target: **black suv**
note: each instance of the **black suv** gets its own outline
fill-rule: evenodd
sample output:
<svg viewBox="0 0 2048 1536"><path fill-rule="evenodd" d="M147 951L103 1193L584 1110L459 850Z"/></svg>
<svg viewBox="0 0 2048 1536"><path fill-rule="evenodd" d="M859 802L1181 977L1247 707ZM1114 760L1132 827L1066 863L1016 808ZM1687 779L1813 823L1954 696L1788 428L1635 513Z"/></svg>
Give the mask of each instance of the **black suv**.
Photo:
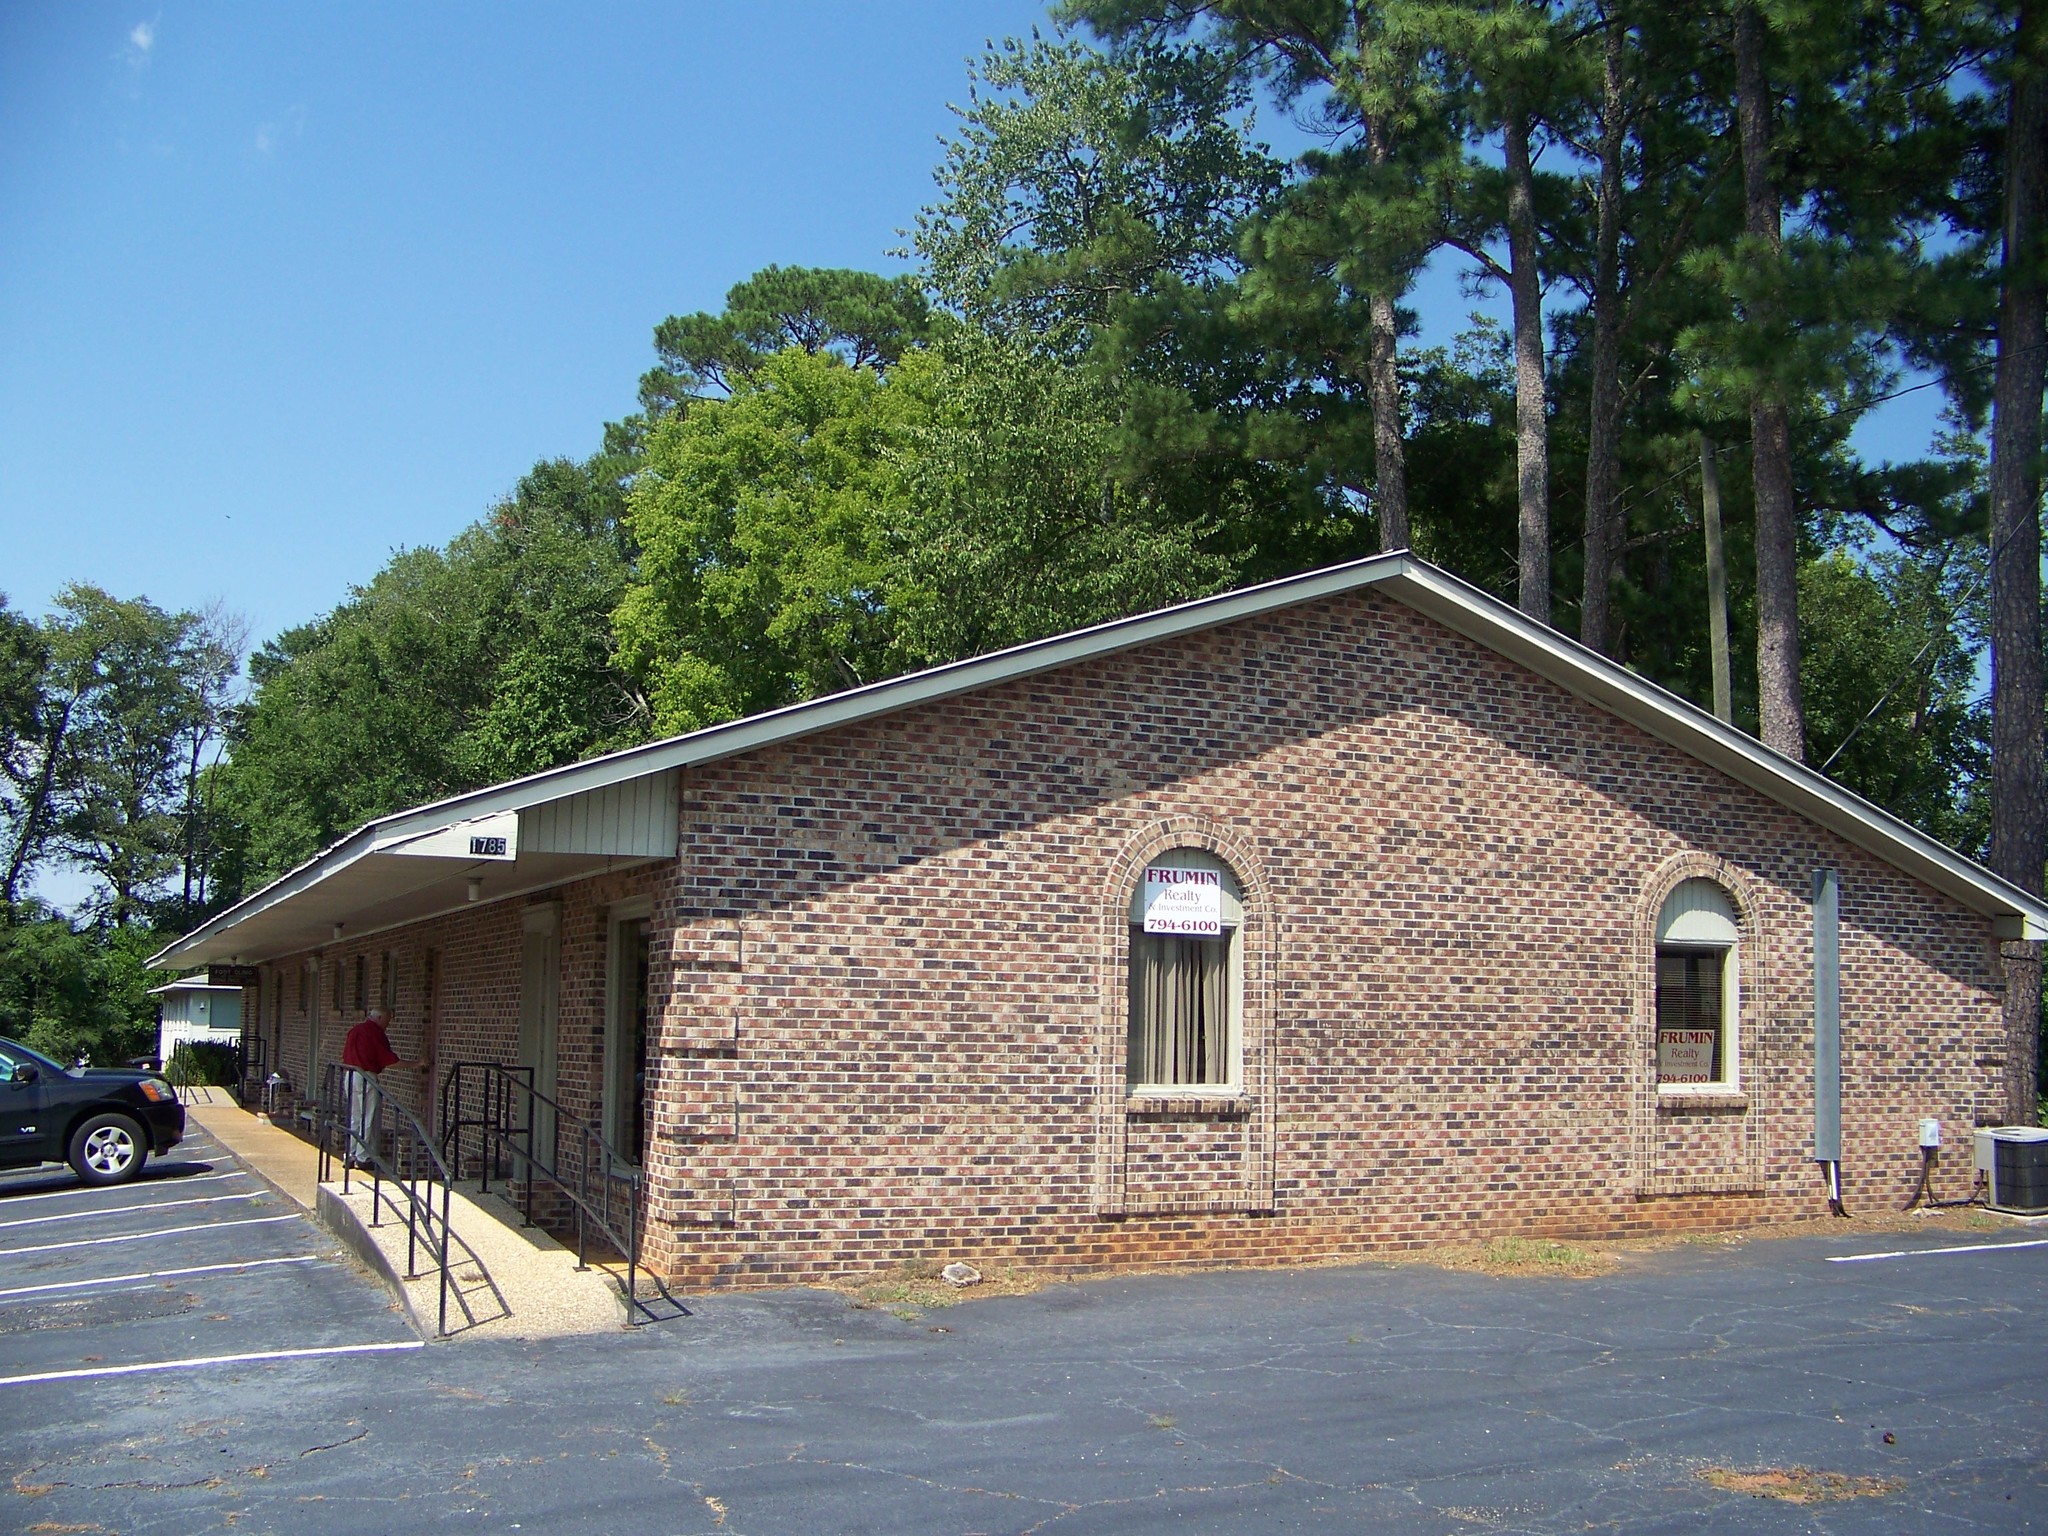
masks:
<svg viewBox="0 0 2048 1536"><path fill-rule="evenodd" d="M47 1162L68 1162L87 1185L111 1185L135 1178L152 1152L162 1154L183 1139L186 1113L170 1084L151 1072L125 1068L65 1068L15 1041L0 1038L0 1169L33 1166Z"/></svg>

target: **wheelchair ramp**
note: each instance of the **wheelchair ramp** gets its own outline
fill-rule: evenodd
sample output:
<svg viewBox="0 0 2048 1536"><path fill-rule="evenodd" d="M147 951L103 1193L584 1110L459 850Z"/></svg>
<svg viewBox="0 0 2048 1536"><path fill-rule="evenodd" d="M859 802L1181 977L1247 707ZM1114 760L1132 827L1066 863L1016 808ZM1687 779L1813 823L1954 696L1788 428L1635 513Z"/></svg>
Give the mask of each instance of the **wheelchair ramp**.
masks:
<svg viewBox="0 0 2048 1536"><path fill-rule="evenodd" d="M480 1194L474 1185L457 1184L449 1190L449 1225L454 1236L448 1338L546 1338L620 1332L627 1324L619 1285L600 1266L578 1271L575 1254L537 1227L520 1227L520 1212L495 1194ZM394 1288L423 1336L434 1335L439 1303L439 1278L424 1247L416 1248L408 1266L408 1231L402 1205L394 1205L388 1186L380 1198L371 1180L352 1173L346 1194L339 1179L319 1186L319 1213L324 1223Z"/></svg>

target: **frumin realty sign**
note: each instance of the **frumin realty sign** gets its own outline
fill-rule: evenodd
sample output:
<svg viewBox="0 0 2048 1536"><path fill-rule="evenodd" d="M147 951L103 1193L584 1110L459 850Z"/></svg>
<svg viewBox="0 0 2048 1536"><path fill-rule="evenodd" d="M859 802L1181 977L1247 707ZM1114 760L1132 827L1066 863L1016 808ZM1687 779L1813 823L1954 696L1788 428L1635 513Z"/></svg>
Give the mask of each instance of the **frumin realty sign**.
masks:
<svg viewBox="0 0 2048 1536"><path fill-rule="evenodd" d="M1219 936L1222 931L1222 877L1216 870L1152 865L1145 870L1143 890L1143 931L1149 934L1171 934L1187 936Z"/></svg>

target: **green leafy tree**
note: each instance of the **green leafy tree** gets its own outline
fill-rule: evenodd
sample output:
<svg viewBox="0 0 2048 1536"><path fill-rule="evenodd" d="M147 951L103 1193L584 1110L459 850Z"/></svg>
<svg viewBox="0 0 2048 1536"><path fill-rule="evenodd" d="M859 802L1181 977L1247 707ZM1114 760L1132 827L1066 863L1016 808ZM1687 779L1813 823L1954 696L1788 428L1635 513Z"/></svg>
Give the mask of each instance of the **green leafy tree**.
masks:
<svg viewBox="0 0 2048 1536"><path fill-rule="evenodd" d="M251 659L252 696L235 713L228 760L209 789L238 829L213 897L226 900L245 883L292 867L366 820L408 806L643 740L651 724L647 703L616 659L608 616L624 591L633 548L623 521L623 481L635 461L602 455L586 464L544 461L487 518L442 549L405 550L334 612L265 644Z"/></svg>
<svg viewBox="0 0 2048 1536"><path fill-rule="evenodd" d="M1070 364L1024 345L968 331L901 368L891 387L914 398L901 415L892 477L903 512L892 522L887 590L896 652L923 665L955 659L1178 601L1227 586L1237 566L1219 515L1189 517L1178 485L1127 470L1121 455L1128 375Z"/></svg>
<svg viewBox="0 0 2048 1536"><path fill-rule="evenodd" d="M641 551L637 578L620 603L615 624L625 664L644 683L658 729L678 731L869 681L892 671L894 660L885 607L887 461L894 429L894 399L873 368L850 365L828 352L791 347L737 377L730 399L701 401L654 426L627 519Z"/></svg>
<svg viewBox="0 0 2048 1536"><path fill-rule="evenodd" d="M94 875L102 886L95 903L117 928L147 921L164 879L178 868L178 736L194 707L192 637L200 625L197 615L168 613L143 599L117 600L95 586L73 585L59 594L57 610L42 627L35 741L17 757L15 845L10 867L14 892L37 860L53 853Z"/></svg>
<svg viewBox="0 0 2048 1536"><path fill-rule="evenodd" d="M668 317L655 328L656 367L642 377L640 398L648 419L657 420L703 395L728 396L767 360L792 347L814 354L828 351L853 367L884 370L926 334L929 318L927 302L913 278L889 278L857 270L769 266L731 288L723 312Z"/></svg>
<svg viewBox="0 0 2048 1536"><path fill-rule="evenodd" d="M1236 567L1218 518L1188 518L1184 487L1125 464L1120 454L1129 376L1072 362L1021 337L998 337L966 327L904 355L887 375L793 347L757 366L726 400L705 400L655 426L632 496L631 524L642 552L635 579L616 615L622 654L646 688L659 729L686 730L1194 595L1226 584Z"/></svg>
<svg viewBox="0 0 2048 1536"><path fill-rule="evenodd" d="M1684 273L1719 300L1718 311L1678 335L1699 405L1711 415L1747 410L1755 529L1760 735L1794 759L1805 757L1797 578L1810 508L1801 505L1802 425L1887 389L1901 326L1911 330L1949 302L1944 293L1953 264L1928 254L1956 207L1954 165L1971 132L1970 111L1957 105L1956 72L1966 65L1973 34L1954 24L1961 8L1807 4L1800 0L1743 0L1722 10L1698 13L1708 45L1725 50L1735 78L1726 116L1740 150L1743 218L1739 234L1687 257Z"/></svg>
<svg viewBox="0 0 2048 1536"><path fill-rule="evenodd" d="M649 705L620 664L609 618L628 582L637 555L625 522L624 481L639 468L637 459L603 456L581 465L558 459L537 465L482 524L451 545L450 559L472 567L495 665L487 700L453 743L453 755L459 777L479 784L520 776L644 740L651 727Z"/></svg>
<svg viewBox="0 0 2048 1536"><path fill-rule="evenodd" d="M0 1032L65 1063L81 1055L97 1065L114 1065L154 1050L155 1007L147 989L168 979L168 973L150 971L143 962L161 943L163 935L141 925L122 928L103 923L78 923L35 902L8 906L0 926Z"/></svg>
<svg viewBox="0 0 2048 1536"><path fill-rule="evenodd" d="M1952 550L1924 561L1896 551L1865 550L1859 560L1841 548L1802 566L1800 600L1807 641L1802 653L1803 689L1815 764L1843 783L1951 845L1971 852L1982 848L1987 827L1988 715L1979 702L1975 647L1982 623L1981 560L1951 557Z"/></svg>
<svg viewBox="0 0 2048 1536"><path fill-rule="evenodd" d="M42 766L39 749L44 727L43 674L49 658L45 641L36 624L12 609L0 594L0 827L6 838L5 893L0 899L12 904L22 877L35 861L37 830L30 820L38 800Z"/></svg>
<svg viewBox="0 0 2048 1536"><path fill-rule="evenodd" d="M935 174L940 198L919 216L914 242L931 286L943 302L978 326L1073 359L1127 316L1132 302L1188 289L1213 290L1238 270L1240 226L1279 185L1280 167L1251 136L1250 88L1225 58L1205 49L1140 42L1108 54L1073 39L1011 39L988 52L973 73L969 104Z"/></svg>
<svg viewBox="0 0 2048 1536"><path fill-rule="evenodd" d="M225 792L234 817L247 831L247 865L257 875L293 867L368 818L465 788L454 761L454 743L464 724L487 705L492 660L485 646L484 617L472 570L436 549L402 551L347 603L315 622L289 631L258 649L249 662L253 693L235 720Z"/></svg>
<svg viewBox="0 0 2048 1536"><path fill-rule="evenodd" d="M218 606L188 617L178 659L185 699L174 742L181 780L179 809L181 885L176 921L187 924L209 908L208 888L223 832L222 818L212 792L217 777L207 770L219 763L242 676L242 658L247 646L247 626Z"/></svg>
<svg viewBox="0 0 2048 1536"><path fill-rule="evenodd" d="M1318 394L1356 400L1360 380L1371 429L1371 488L1345 487L1368 501L1384 547L1406 547L1412 540L1399 364L1400 301L1442 235L1440 185L1458 163L1460 139L1440 42L1443 18L1428 0L1357 4L1342 0L1072 0L1062 11L1118 43L1194 34L1204 40L1309 122L1331 147L1302 155L1294 179L1246 233L1246 304L1268 339L1292 338L1297 405L1313 413Z"/></svg>
<svg viewBox="0 0 2048 1536"><path fill-rule="evenodd" d="M1554 177L1540 177L1535 167L1551 123L1581 116L1583 85L1553 6L1522 0L1493 0L1482 5L1442 7L1439 33L1448 55L1446 67L1469 140L1477 150L1449 190L1446 241L1463 251L1485 275L1506 287L1511 299L1516 411L1518 605L1526 614L1548 624L1551 614L1550 434L1543 298L1547 266L1556 269L1539 225L1543 205L1563 202ZM1490 154L1497 140L1501 159L1496 171ZM1491 247L1504 240L1505 262Z"/></svg>
<svg viewBox="0 0 2048 1536"><path fill-rule="evenodd" d="M975 330L1097 373L1089 388L1116 405L1102 446L1120 486L1143 486L1142 505L1203 530L1202 544L1248 578L1281 574L1369 548L1372 527L1360 501L1337 486L1366 486L1351 398L1326 387L1327 365L1314 380L1303 376L1291 316L1243 305L1244 227L1279 194L1284 169L1253 136L1251 76L1226 52L1140 37L1103 51L1067 39L1006 42L986 55L938 174L939 199L920 216L916 244L936 293Z"/></svg>

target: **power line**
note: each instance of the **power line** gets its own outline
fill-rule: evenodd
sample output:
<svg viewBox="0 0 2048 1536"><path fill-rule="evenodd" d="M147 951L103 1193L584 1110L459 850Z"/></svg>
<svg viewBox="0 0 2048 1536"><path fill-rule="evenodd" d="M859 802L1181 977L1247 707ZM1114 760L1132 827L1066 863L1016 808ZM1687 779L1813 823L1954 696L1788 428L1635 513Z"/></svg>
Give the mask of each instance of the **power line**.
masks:
<svg viewBox="0 0 2048 1536"><path fill-rule="evenodd" d="M1801 417L1795 425L1810 426L1859 415L1876 407L1919 391L1942 386L1949 381L1945 376L1927 379L1872 397ZM1689 478L1696 470L1690 462L1655 483L1626 492L1629 498L1615 507L1615 521L1625 527L1626 515L1661 490L1679 480ZM1751 446L1747 438L1715 442L1714 451L1717 461L1723 453ZM1972 373L1995 367L1999 359L1994 356L1952 371L1956 373ZM1588 533L1584 529L1580 534L1552 548L1557 551L1569 550L1583 544ZM2027 345L2008 355L2021 356L2048 348L2048 341Z"/></svg>

